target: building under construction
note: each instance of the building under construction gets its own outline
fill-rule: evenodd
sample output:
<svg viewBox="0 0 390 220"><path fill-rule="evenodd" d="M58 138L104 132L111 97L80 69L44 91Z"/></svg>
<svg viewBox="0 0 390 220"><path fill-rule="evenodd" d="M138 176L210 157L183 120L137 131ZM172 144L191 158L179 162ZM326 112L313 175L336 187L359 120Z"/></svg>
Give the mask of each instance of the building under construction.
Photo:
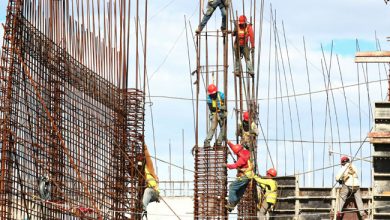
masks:
<svg viewBox="0 0 390 220"><path fill-rule="evenodd" d="M148 1L106 0L91 1L8 0L1 58L0 85L0 136L1 144L0 219L142 219L142 199L145 186L145 92L147 85L147 47ZM236 159L227 146L227 130L236 131L245 111L249 113L249 123L255 123L259 128L259 133L251 136L247 145L255 174L262 174L264 166L282 170L275 179L278 184L278 202L268 214L269 219L336 219L338 211L343 213L343 219L360 219L353 196L348 198L343 210L339 210L340 190L333 182L341 153L341 144L349 145L349 156L353 162L361 164L359 176L371 176L371 187L361 187L361 192L365 210L370 219L390 219L389 159L390 128L389 124L390 104L389 91L386 96L388 101L371 102L368 84L383 82L390 89L387 73L390 60L390 51L360 52L356 54L358 77L363 74L364 81L351 85L344 84L340 69L341 87L332 85L332 57L321 60L324 90L310 89L310 76L307 58L306 63L309 91L300 93L295 89L285 31L278 30L276 18L271 8L269 23L269 47L264 46L264 0L235 1L224 1L220 9L226 13L226 30L219 31L207 26L196 33L186 18L187 47L189 41L193 41L196 55L196 67L190 71L193 89L195 144L192 150L194 158L193 183L193 204L191 217L195 219L229 219L227 198L230 184L235 177L230 177L225 163ZM226 109L233 112L233 123L222 122L226 128L222 145L203 146L203 134L211 129L216 130L215 137L219 135L218 122L207 119L212 112L202 104L209 84L214 84L224 93ZM360 131L369 135L353 142L349 129L349 139L344 141L340 130L334 91L341 90L350 128L349 112L354 113L347 104L346 88L357 87L359 94L359 109ZM241 14L246 16L253 29L257 45L250 55L251 64L255 72L248 71L248 64L241 64L242 55L237 52L238 35L234 35ZM262 199L255 181L251 179L234 215L239 219L258 219L258 205ZM325 125L318 139L315 133L312 97L320 93L326 95L326 104L323 121ZM360 98L364 95L368 95L367 106L374 105L372 129L362 128ZM368 63L375 63L387 72L383 78L379 73L379 79L368 79ZM199 24L210 11L202 0L199 3ZM300 97L310 97L311 112L299 107ZM167 219L182 218L164 199L164 191L159 195L173 213ZM363 146L371 150L367 137L374 147L371 155L363 158L361 151ZM259 89L268 81L269 90L266 99ZM269 49L268 60L261 60L261 49ZM315 149L320 149L323 161L317 160ZM233 138L237 143L243 142L243 137L235 134ZM332 164L327 167L324 156L328 154ZM360 96L361 86L366 86L368 92ZM312 164L304 164L305 157L311 158ZM302 110L309 119L299 118ZM294 161L286 159L289 152L293 155ZM304 126L311 128L311 132L302 131ZM267 75L262 69L269 65ZM327 185L325 175L332 183ZM261 125L265 117L267 126ZM274 133L268 125L276 127ZM157 166L157 154L153 157ZM283 127L282 135L277 132ZM303 51L306 57L306 44ZM238 12L240 6L244 11Z"/></svg>

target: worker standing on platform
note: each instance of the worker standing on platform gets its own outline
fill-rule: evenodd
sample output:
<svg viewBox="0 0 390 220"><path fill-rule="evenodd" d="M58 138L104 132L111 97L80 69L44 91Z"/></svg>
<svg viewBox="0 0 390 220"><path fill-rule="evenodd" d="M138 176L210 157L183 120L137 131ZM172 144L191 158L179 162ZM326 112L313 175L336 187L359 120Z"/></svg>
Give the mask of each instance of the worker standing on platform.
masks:
<svg viewBox="0 0 390 220"><path fill-rule="evenodd" d="M253 178L253 166L250 160L250 152L244 148L241 144L236 144L236 145L229 141L228 144L231 149L237 156L237 161L233 164L228 164L226 165L228 169L237 169L237 176L236 180L232 182L229 186L228 205L227 203L226 207L230 213L238 203L241 198L244 194L249 182L250 178Z"/></svg>
<svg viewBox="0 0 390 220"><path fill-rule="evenodd" d="M227 0L208 0L207 10L200 24L195 32L198 34L200 34L215 10L218 6L220 9L222 18L221 31L224 32L225 32L226 28L226 8L227 8L229 3L228 2Z"/></svg>
<svg viewBox="0 0 390 220"><path fill-rule="evenodd" d="M364 210L363 204L360 191L360 185L357 173L359 172L353 164L352 164L347 156L343 156L341 159L341 166L342 166L338 172L336 177L336 181L340 183L342 187L339 193L340 196L339 211L337 214L337 219L342 219L343 216L342 211L344 205L348 197L354 195L356 204L361 216L365 219L367 216Z"/></svg>
<svg viewBox="0 0 390 220"><path fill-rule="evenodd" d="M247 111L243 113L243 121L239 123L236 133L236 136L240 136L241 138L241 144L248 150L251 145L251 143L255 138L258 134L258 129L256 124L252 121L251 125L249 125L249 112Z"/></svg>
<svg viewBox="0 0 390 220"><path fill-rule="evenodd" d="M204 147L210 147L210 143L212 138L215 133L217 126L218 123L220 127L220 132L217 139L215 143L215 146L221 146L222 142L225 138L226 120L226 109L224 93L221 92L217 90L217 88L214 84L210 84L208 87L207 92L208 90L207 103L209 108L210 114L209 112L210 127L209 132L208 130L207 136L204 142Z"/></svg>
<svg viewBox="0 0 390 220"><path fill-rule="evenodd" d="M260 189L258 189L258 193L260 200L258 207L259 208L258 217L259 220L264 220L266 219L266 215L268 211L273 209L273 208L276 203L277 197L277 184L276 180L271 179L277 176L277 171L273 168L272 168L268 170L266 174L266 178L260 178L259 176L255 175L254 176L255 181L260 185Z"/></svg>
<svg viewBox="0 0 390 220"><path fill-rule="evenodd" d="M236 39L234 44L235 54L235 75L240 77L241 73L241 58L244 57L246 62L247 72L253 77L254 75L251 58L251 54L253 54L255 46L254 41L254 33L252 27L252 25L247 23L247 19L245 15L241 15L238 21L238 25L235 25L235 29L232 36L236 36ZM248 41L250 41L251 47L252 48L249 48Z"/></svg>
<svg viewBox="0 0 390 220"><path fill-rule="evenodd" d="M154 170L154 169L150 154L148 150L146 145L144 145L145 161L145 179L146 187L143 194L143 201L142 199L143 205L143 210L141 218L146 217L147 219L147 207L150 202L159 202L159 193L158 182L158 178Z"/></svg>

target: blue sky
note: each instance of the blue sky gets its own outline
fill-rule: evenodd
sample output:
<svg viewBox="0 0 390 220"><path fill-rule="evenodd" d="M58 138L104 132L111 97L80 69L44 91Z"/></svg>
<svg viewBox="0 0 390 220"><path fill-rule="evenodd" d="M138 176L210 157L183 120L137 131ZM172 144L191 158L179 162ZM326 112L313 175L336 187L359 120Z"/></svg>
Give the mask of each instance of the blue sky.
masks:
<svg viewBox="0 0 390 220"><path fill-rule="evenodd" d="M308 87L302 37L305 36L312 92L325 89L321 63L321 44L325 51L325 58L331 73L332 86L348 85L363 82L364 76L360 67L353 63L356 42L358 38L361 50L376 50L375 32L383 50L389 49L389 44L384 37L390 36L390 19L383 19L389 16L390 8L381 1L351 0L339 1L335 0L321 1L294 1L274 0L265 2L264 27L260 73L260 120L265 136L272 140L268 142L273 160L278 159L278 169L280 174L292 174L334 164L333 159L338 160L339 156L329 157L327 152L329 147L324 144L313 145L304 143L280 141L286 139L300 140L298 117L303 140L312 140L310 101L308 95L299 96L296 101L288 98L267 100L266 97L278 97L282 95L292 94L292 81L297 94L308 93ZM174 0L162 3L158 1L149 1L148 72L154 75L150 82L156 147L158 157L163 160L169 160L169 142L172 148L172 162L181 166L182 162L182 133L184 129L184 163L186 168L193 170L193 159L189 151L195 144L191 101L162 98L158 96L192 98L184 28L184 14L190 19L193 30L198 22L198 1ZM314 141L349 141L349 127L351 131L351 140L359 141L364 139L370 127L370 108L365 87L351 87L344 90L334 90L334 94L328 93L328 97L333 97L329 111L333 117L327 116L326 92L320 92L312 96L314 115ZM274 57L273 40L269 41L271 4L276 13L279 36L282 41L282 20L286 33L293 79L281 80L280 85L275 84L276 79L284 79L282 67L268 66L276 61L268 56ZM146 120L146 140L154 155L151 108L147 105ZM323 174L321 171L306 175L307 179L320 176L314 185L333 185L332 172ZM377 83L369 87L371 101L384 99L386 84ZM270 166L270 160L266 158L265 141L259 141L259 166L262 171ZM354 154L360 146L358 142L353 144L333 144L334 151ZM205 104L201 101L200 114L200 144L205 136ZM229 102L229 111L228 138L234 139L233 102ZM384 69L371 65L368 81L373 81L385 73ZM220 25L220 13L218 9L208 23L208 29L217 29ZM158 162L160 180L167 180L169 167L162 162ZM332 40L334 45L334 53L338 54L342 72L343 82L340 76L335 55L330 61L330 54ZM367 177L363 182L366 186L370 184L368 179L370 164L357 162L365 170L362 176ZM191 70L195 70L195 51L190 38L190 50ZM5 22L6 1L0 1L0 22ZM172 168L174 179L180 180L182 171L176 168ZM362 157L370 155L370 146L365 144L361 153ZM232 0L236 10L242 11L238 0ZM228 99L233 100L233 87L230 83ZM186 172L185 180L192 180L194 174ZM282 49L283 57L287 63L286 50ZM348 108L349 124L347 119L346 104ZM310 186L313 182L307 181L305 185ZM210 59L214 59L216 55L210 54ZM231 72L233 61L229 60ZM233 82L231 73L228 81ZM212 44L209 51L215 51ZM202 90L201 99L206 95ZM357 111L359 104L362 110ZM292 114L287 113L290 107ZM297 102L298 110L294 106ZM359 100L358 89L361 95ZM338 122L336 127L336 114Z"/></svg>

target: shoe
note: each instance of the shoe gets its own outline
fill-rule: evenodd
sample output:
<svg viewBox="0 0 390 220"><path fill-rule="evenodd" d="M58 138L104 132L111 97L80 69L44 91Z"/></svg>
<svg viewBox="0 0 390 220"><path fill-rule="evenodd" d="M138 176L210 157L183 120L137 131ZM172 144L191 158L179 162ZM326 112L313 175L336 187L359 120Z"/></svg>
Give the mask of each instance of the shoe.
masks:
<svg viewBox="0 0 390 220"><path fill-rule="evenodd" d="M236 77L240 77L241 75L240 71L236 70L235 72L234 70L234 73Z"/></svg>
<svg viewBox="0 0 390 220"><path fill-rule="evenodd" d="M142 220L144 217L147 219L147 211L145 210L143 210L141 216Z"/></svg>
<svg viewBox="0 0 390 220"><path fill-rule="evenodd" d="M195 31L196 34L200 34L202 30L198 27Z"/></svg>
<svg viewBox="0 0 390 220"><path fill-rule="evenodd" d="M229 212L232 212L234 210L235 206L229 203L226 205L225 206Z"/></svg>
<svg viewBox="0 0 390 220"><path fill-rule="evenodd" d="M248 73L253 79L254 75L254 72L253 71L249 71Z"/></svg>

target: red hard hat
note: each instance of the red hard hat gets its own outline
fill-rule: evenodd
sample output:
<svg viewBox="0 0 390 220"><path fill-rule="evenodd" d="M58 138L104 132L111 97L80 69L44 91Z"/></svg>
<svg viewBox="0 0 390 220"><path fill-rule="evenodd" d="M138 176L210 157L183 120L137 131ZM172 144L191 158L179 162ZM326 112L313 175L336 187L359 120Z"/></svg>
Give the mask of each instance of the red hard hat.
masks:
<svg viewBox="0 0 390 220"><path fill-rule="evenodd" d="M340 160L342 164L348 162L349 162L349 158L346 156L342 156Z"/></svg>
<svg viewBox="0 0 390 220"><path fill-rule="evenodd" d="M243 120L245 121L249 121L249 111L248 113L247 111L243 113Z"/></svg>
<svg viewBox="0 0 390 220"><path fill-rule="evenodd" d="M246 24L247 23L247 19L245 15L241 15L239 18L239 24Z"/></svg>
<svg viewBox="0 0 390 220"><path fill-rule="evenodd" d="M236 155L243 149L243 146L239 144L236 144L236 145L229 141L228 144L229 146Z"/></svg>
<svg viewBox="0 0 390 220"><path fill-rule="evenodd" d="M267 175L271 176L272 177L276 177L277 175L277 171L273 168L271 168L267 170Z"/></svg>
<svg viewBox="0 0 390 220"><path fill-rule="evenodd" d="M207 91L208 89L208 93L209 95L214 94L217 92L217 87L213 84L211 84L209 85Z"/></svg>

